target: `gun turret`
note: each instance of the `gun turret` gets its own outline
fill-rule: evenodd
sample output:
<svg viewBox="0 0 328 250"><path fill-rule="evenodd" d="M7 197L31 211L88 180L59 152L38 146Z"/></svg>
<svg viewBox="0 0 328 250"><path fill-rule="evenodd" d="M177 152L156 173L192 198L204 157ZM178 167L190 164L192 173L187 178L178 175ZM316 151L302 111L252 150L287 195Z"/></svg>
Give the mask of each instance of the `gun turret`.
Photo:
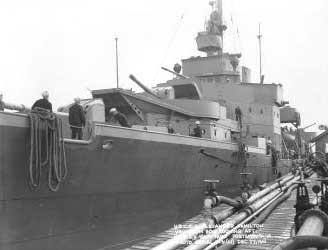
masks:
<svg viewBox="0 0 328 250"><path fill-rule="evenodd" d="M146 92L151 95L157 98L159 98L156 94L139 81L134 75L130 74L129 77L132 81L133 81Z"/></svg>

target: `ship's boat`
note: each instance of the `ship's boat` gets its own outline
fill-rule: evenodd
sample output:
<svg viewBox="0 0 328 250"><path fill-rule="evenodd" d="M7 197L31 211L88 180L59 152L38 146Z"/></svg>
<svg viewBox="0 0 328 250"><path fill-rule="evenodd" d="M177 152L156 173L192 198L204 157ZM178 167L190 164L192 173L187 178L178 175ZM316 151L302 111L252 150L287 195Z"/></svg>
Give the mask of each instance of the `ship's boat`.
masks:
<svg viewBox="0 0 328 250"><path fill-rule="evenodd" d="M0 112L0 174L0 249L48 250L53 249L121 249L137 241L187 219L201 210L206 178L218 180L217 190L221 195L237 196L246 178L249 186L254 187L287 172L291 166L291 159L281 159L282 141L280 125L280 109L285 103L282 96L282 84L249 83L250 70L239 65L240 54L222 53L222 37L226 26L222 21L221 1L217 1L205 31L199 33L196 40L199 50L207 54L202 57L193 57L182 60L182 66L176 65L173 72L174 78L149 89L131 75L131 79L144 89L143 94L118 88L91 91L93 98L81 100L87 119L83 140L70 140L70 128L68 122L68 106L61 107L57 113L45 116L34 112ZM125 116L131 127L123 127L109 114L113 107ZM195 137L195 126L202 132ZM16 105L16 109L27 109ZM13 107L7 103L6 108ZM252 173L246 176L245 172Z"/></svg>

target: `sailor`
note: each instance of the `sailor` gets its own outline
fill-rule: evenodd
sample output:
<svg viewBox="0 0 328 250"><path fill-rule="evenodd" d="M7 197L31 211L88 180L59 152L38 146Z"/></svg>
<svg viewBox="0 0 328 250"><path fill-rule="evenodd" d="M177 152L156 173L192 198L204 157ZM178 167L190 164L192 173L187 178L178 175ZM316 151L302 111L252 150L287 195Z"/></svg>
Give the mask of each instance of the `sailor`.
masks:
<svg viewBox="0 0 328 250"><path fill-rule="evenodd" d="M38 100L33 104L32 109L33 110L37 109L38 108L46 110L52 112L52 105L49 101L49 95L48 91L44 91L43 93L42 91L42 98Z"/></svg>
<svg viewBox="0 0 328 250"><path fill-rule="evenodd" d="M122 113L116 110L118 109L115 108L111 108L109 112L119 124L123 127L131 127L128 122L126 116Z"/></svg>
<svg viewBox="0 0 328 250"><path fill-rule="evenodd" d="M80 104L80 97L79 99L78 97L74 99L74 103L69 109L69 123L71 128L72 134L71 138L74 139L82 140L83 133L82 129L85 125L85 116L83 108Z"/></svg>
<svg viewBox="0 0 328 250"><path fill-rule="evenodd" d="M174 133L174 129L173 129L171 124L169 124L168 127L168 133L173 134Z"/></svg>
<svg viewBox="0 0 328 250"><path fill-rule="evenodd" d="M242 112L239 106L238 105L235 109L236 120L239 121L241 121L242 113Z"/></svg>
<svg viewBox="0 0 328 250"><path fill-rule="evenodd" d="M4 104L3 99L3 95L0 91L0 111L4 111Z"/></svg>
<svg viewBox="0 0 328 250"><path fill-rule="evenodd" d="M200 126L200 121L197 121L195 122L196 126L193 130L193 135L194 137L198 137L201 138L202 136L202 130Z"/></svg>

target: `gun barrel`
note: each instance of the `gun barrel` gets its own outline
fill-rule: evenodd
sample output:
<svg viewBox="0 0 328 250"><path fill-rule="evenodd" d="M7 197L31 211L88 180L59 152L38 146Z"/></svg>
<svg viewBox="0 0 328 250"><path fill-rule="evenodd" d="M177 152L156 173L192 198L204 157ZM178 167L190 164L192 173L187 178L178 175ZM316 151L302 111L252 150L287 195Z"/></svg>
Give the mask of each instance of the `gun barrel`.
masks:
<svg viewBox="0 0 328 250"><path fill-rule="evenodd" d="M181 74L175 72L164 67L161 67L162 69L171 73L175 74L175 75L185 79L187 79L187 77Z"/></svg>
<svg viewBox="0 0 328 250"><path fill-rule="evenodd" d="M151 95L157 98L160 98L155 94L148 88L137 79L134 75L130 74L129 77L129 78L133 81L146 92Z"/></svg>

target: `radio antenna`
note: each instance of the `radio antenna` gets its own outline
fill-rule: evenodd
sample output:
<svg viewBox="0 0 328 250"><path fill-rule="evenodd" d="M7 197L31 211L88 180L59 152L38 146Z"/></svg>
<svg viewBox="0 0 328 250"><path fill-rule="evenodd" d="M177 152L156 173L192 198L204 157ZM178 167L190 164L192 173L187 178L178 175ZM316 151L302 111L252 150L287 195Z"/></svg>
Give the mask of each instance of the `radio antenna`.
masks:
<svg viewBox="0 0 328 250"><path fill-rule="evenodd" d="M259 66L260 70L259 77L260 83L263 84L262 75L262 53L261 49L262 51L261 46L262 48L261 43L262 36L261 31L261 25L259 22L259 33L257 37L259 41Z"/></svg>

